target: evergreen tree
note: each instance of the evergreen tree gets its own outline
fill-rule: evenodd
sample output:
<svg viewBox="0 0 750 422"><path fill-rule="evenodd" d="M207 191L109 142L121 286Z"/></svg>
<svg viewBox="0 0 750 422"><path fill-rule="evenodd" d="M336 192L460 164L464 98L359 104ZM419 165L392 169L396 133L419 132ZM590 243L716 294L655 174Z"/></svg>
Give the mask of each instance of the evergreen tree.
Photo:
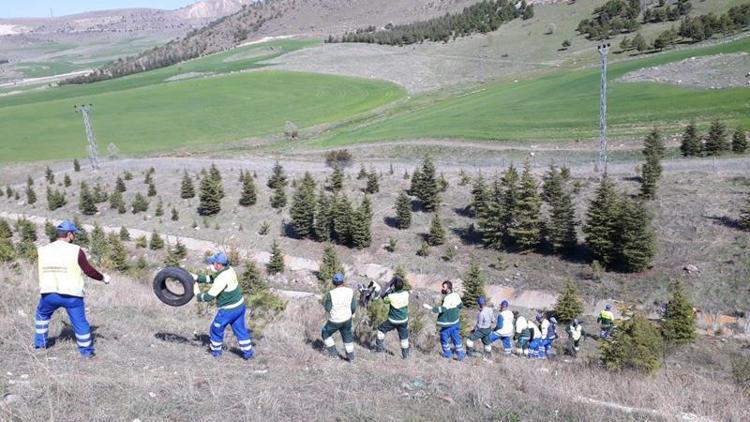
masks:
<svg viewBox="0 0 750 422"><path fill-rule="evenodd" d="M541 206L541 199L539 195L537 183L532 174L530 162L527 161L521 176L519 198L518 203L514 217L515 222L513 228L510 233L517 245L523 250L533 249L539 243L541 230L540 212Z"/></svg>
<svg viewBox="0 0 750 422"><path fill-rule="evenodd" d="M108 236L109 250L108 257L116 270L122 273L128 270L129 266L128 259L128 252L120 239L117 235L112 234Z"/></svg>
<svg viewBox="0 0 750 422"><path fill-rule="evenodd" d="M127 189L125 184L123 180L119 175L116 180L115 188L115 192L119 192L122 193L126 192Z"/></svg>
<svg viewBox="0 0 750 422"><path fill-rule="evenodd" d="M439 190L441 192L446 192L449 186L449 182L441 171L439 182L438 180Z"/></svg>
<svg viewBox="0 0 750 422"><path fill-rule="evenodd" d="M206 175L201 179L199 197L199 203L197 211L200 216L210 216L217 215L221 210L221 199L223 195L223 191L220 180L210 175Z"/></svg>
<svg viewBox="0 0 750 422"><path fill-rule="evenodd" d="M719 155L728 151L730 147L727 141L725 126L717 119L712 122L708 132L705 144L705 148L706 155L711 156Z"/></svg>
<svg viewBox="0 0 750 422"><path fill-rule="evenodd" d="M32 186L28 185L27 184L25 193L26 195L26 200L27 204L31 205L35 204L37 200L37 196Z"/></svg>
<svg viewBox="0 0 750 422"><path fill-rule="evenodd" d="M0 239L8 239L12 238L13 234L10 224L4 219L0 219Z"/></svg>
<svg viewBox="0 0 750 422"><path fill-rule="evenodd" d="M738 127L733 133L732 142L732 151L737 154L743 154L747 149L747 137L745 132L742 127Z"/></svg>
<svg viewBox="0 0 750 422"><path fill-rule="evenodd" d="M109 249L108 240L106 234L100 225L95 221L94 227L91 233L89 245L90 245L90 253L98 260L107 255Z"/></svg>
<svg viewBox="0 0 750 422"><path fill-rule="evenodd" d="M490 207L491 193L487 186L483 176L480 172L473 182L471 193L472 199L468 207L471 215L476 218L487 218L487 212Z"/></svg>
<svg viewBox="0 0 750 422"><path fill-rule="evenodd" d="M75 172L79 172L81 169L80 164L77 159L74 159L73 163L73 167Z"/></svg>
<svg viewBox="0 0 750 422"><path fill-rule="evenodd" d="M322 289L326 291L332 289L331 281L335 273L344 273L344 269L333 245L329 244L325 246L319 267L319 270L317 274L318 280L320 281ZM323 287L328 287L324 289Z"/></svg>
<svg viewBox="0 0 750 422"><path fill-rule="evenodd" d="M635 314L632 318L624 321L613 333L610 341L601 343L601 360L606 368L615 371L631 370L651 374L659 368L662 356L663 344L659 331L647 318L640 314Z"/></svg>
<svg viewBox="0 0 750 422"><path fill-rule="evenodd" d="M154 229L151 235L149 242L149 249L154 250L160 250L164 248L164 242L163 240L156 230Z"/></svg>
<svg viewBox="0 0 750 422"><path fill-rule="evenodd" d="M179 258L175 254L174 250L167 245L167 253L164 260L164 265L168 267L178 267L180 266L180 262Z"/></svg>
<svg viewBox="0 0 750 422"><path fill-rule="evenodd" d="M272 175L267 182L267 186L272 189L276 190L279 185L283 186L287 186L287 179L284 173L283 168L277 160L272 171Z"/></svg>
<svg viewBox="0 0 750 422"><path fill-rule="evenodd" d="M119 233L119 239L122 241L129 241L130 239L130 234L126 227L125 226L121 226Z"/></svg>
<svg viewBox="0 0 750 422"><path fill-rule="evenodd" d="M423 161L422 166L419 172L418 191L415 195L422 201L422 209L426 212L435 212L440 204L440 189L439 182L436 176L436 172L435 167L430 158L426 157Z"/></svg>
<svg viewBox="0 0 750 422"><path fill-rule="evenodd" d="M371 228L373 215L371 202L368 196L365 196L356 212L354 213L354 217L351 221L351 242L354 247L358 249L362 249L370 246L372 241L372 233Z"/></svg>
<svg viewBox="0 0 750 422"><path fill-rule="evenodd" d="M268 274L275 274L280 273L284 271L284 265L283 254L276 240L274 240L272 246L272 251L270 260L266 267Z"/></svg>
<svg viewBox="0 0 750 422"><path fill-rule="evenodd" d="M85 215L92 215L97 214L98 210L95 203L94 198L88 186L85 182L81 182L80 188L79 199L79 210Z"/></svg>
<svg viewBox="0 0 750 422"><path fill-rule="evenodd" d="M182 259L186 258L188 253L187 247L185 245L178 237L174 246L174 253L177 258ZM230 254L230 263L237 262L240 260L238 259L233 258Z"/></svg>
<svg viewBox="0 0 750 422"><path fill-rule="evenodd" d="M220 172L214 163L212 163L209 169L209 176L214 182L217 188L219 196L219 199L224 199L225 193L223 188L222 177Z"/></svg>
<svg viewBox="0 0 750 422"><path fill-rule="evenodd" d="M14 193L14 192L9 185L6 185L6 195L9 200L13 197Z"/></svg>
<svg viewBox="0 0 750 422"><path fill-rule="evenodd" d="M53 190L49 187L47 187L47 192L48 210L53 211L62 207L66 204L67 201L64 193L57 190Z"/></svg>
<svg viewBox="0 0 750 422"><path fill-rule="evenodd" d="M157 195L157 190L156 192L155 184L152 182L148 184L148 188L147 195L149 197L153 197Z"/></svg>
<svg viewBox="0 0 750 422"><path fill-rule="evenodd" d="M397 228L402 229L408 229L411 224L411 201L405 193L401 192L397 198L395 206L396 212L396 224Z"/></svg>
<svg viewBox="0 0 750 422"><path fill-rule="evenodd" d="M566 182L558 168L553 164L552 164L542 178L543 181L541 198L546 203L551 206L562 196L564 189L563 187Z"/></svg>
<svg viewBox="0 0 750 422"><path fill-rule="evenodd" d="M247 173L241 172L242 186L242 190L240 199L238 203L242 206L248 207L256 204L257 200L256 186L255 185L254 180L249 172Z"/></svg>
<svg viewBox="0 0 750 422"><path fill-rule="evenodd" d="M700 156L702 152L703 147L694 122L690 122L686 127L684 132L683 132L680 149L683 156L687 157Z"/></svg>
<svg viewBox="0 0 750 422"><path fill-rule="evenodd" d="M70 187L72 184L72 182L70 178L66 173L64 176L63 183L63 185L66 187Z"/></svg>
<svg viewBox="0 0 750 422"><path fill-rule="evenodd" d="M421 175L420 170L417 166L412 173L410 183L410 187L407 193L412 196L419 197L421 194ZM406 178L408 173L405 173L404 177Z"/></svg>
<svg viewBox="0 0 750 422"><path fill-rule="evenodd" d="M670 288L672 296L667 303L662 325L662 335L667 344L679 346L688 344L694 341L696 337L696 331L693 307L686 295L680 282L674 282Z"/></svg>
<svg viewBox="0 0 750 422"><path fill-rule="evenodd" d="M490 205L486 212L486 216L480 220L480 226L485 244L494 249L501 249L505 246L511 244L513 239L512 234L515 229L516 219L518 212L520 195L519 190L519 177L517 172L513 165L511 165L500 180L495 180L491 196Z"/></svg>
<svg viewBox="0 0 750 422"><path fill-rule="evenodd" d="M445 243L445 236L446 234L438 214L436 212L431 223L430 230L427 238L427 242L432 246L437 246L441 245Z"/></svg>
<svg viewBox="0 0 750 422"><path fill-rule="evenodd" d="M131 207L132 214L136 214L140 212L145 212L148 210L149 202L142 194L138 192L135 196L132 202Z"/></svg>
<svg viewBox="0 0 750 422"><path fill-rule="evenodd" d="M333 232L333 240L340 244L347 245L351 243L352 235L352 221L354 217L354 211L350 200L344 195L335 195L332 202L331 208Z"/></svg>
<svg viewBox="0 0 750 422"><path fill-rule="evenodd" d="M361 180L366 178L368 177L368 173L365 168L364 164L361 164L360 169L357 176L357 180Z"/></svg>
<svg viewBox="0 0 750 422"><path fill-rule="evenodd" d="M575 207L573 202L572 195L568 192L562 192L560 198L553 202L550 214L550 221L547 230L548 240L553 249L557 252L569 253L573 251L578 243L576 230L577 222L575 216Z"/></svg>
<svg viewBox="0 0 750 422"><path fill-rule="evenodd" d="M55 182L55 178L54 174L50 168L48 167L46 167L45 173L45 177L48 184L54 184Z"/></svg>
<svg viewBox="0 0 750 422"><path fill-rule="evenodd" d="M164 215L163 202L161 198L160 198L156 208L155 211L155 215L156 217L160 217Z"/></svg>
<svg viewBox="0 0 750 422"><path fill-rule="evenodd" d="M739 224L740 228L746 231L750 231L750 197L749 195L744 206L741 210L740 215Z"/></svg>
<svg viewBox="0 0 750 422"><path fill-rule="evenodd" d="M186 199L195 198L195 193L193 183L191 178L185 169L183 176L181 184L181 198Z"/></svg>
<svg viewBox="0 0 750 422"><path fill-rule="evenodd" d="M591 202L586 214L586 220L582 230L586 236L586 244L591 250L595 258L606 265L612 264L617 257L617 250L616 239L618 234L619 224L618 219L620 215L619 209L620 201L619 201L613 183L607 178L603 178L597 190L595 197Z"/></svg>
<svg viewBox="0 0 750 422"><path fill-rule="evenodd" d="M626 272L639 272L648 268L656 254L656 237L651 224L652 217L646 208L644 203L640 201L634 201L624 194L620 206L619 229L616 233L615 243L618 253L619 266Z"/></svg>
<svg viewBox="0 0 750 422"><path fill-rule="evenodd" d="M126 211L123 197L121 191L116 189L110 196L109 200L110 208L115 210L122 211L121 213L124 213Z"/></svg>
<svg viewBox="0 0 750 422"><path fill-rule="evenodd" d="M310 173L306 172L302 180L293 196L290 211L290 216L292 220L292 226L296 235L301 238L309 237L313 235L315 230L315 222L316 200L315 192L316 184Z"/></svg>
<svg viewBox="0 0 750 422"><path fill-rule="evenodd" d="M554 309L555 316L560 323L567 323L579 317L583 313L584 309L583 302L578 295L574 282L571 280L567 280L565 286L556 303Z"/></svg>
<svg viewBox="0 0 750 422"><path fill-rule="evenodd" d="M660 134L657 129L653 129L644 142L644 148L643 153L646 160L642 167L641 173L641 196L646 199L652 199L656 196L657 183L661 176L662 172L661 160L664 154L665 148Z"/></svg>
<svg viewBox="0 0 750 422"><path fill-rule="evenodd" d="M365 190L366 194L373 194L379 192L379 186L378 177L374 169L367 175L367 184Z"/></svg>
<svg viewBox="0 0 750 422"><path fill-rule="evenodd" d="M244 294L250 296L259 293L268 289L267 285L254 261L251 260L246 263L245 269L239 279L239 284Z"/></svg>
<svg viewBox="0 0 750 422"><path fill-rule="evenodd" d="M472 258L469 269L464 279L463 283L464 293L462 297L463 306L470 308L474 308L478 307L477 300L481 295L486 297L485 286L485 280L480 268L479 262L476 258Z"/></svg>
<svg viewBox="0 0 750 422"><path fill-rule="evenodd" d="M645 51L648 49L648 45L643 36L639 33L637 33L635 37L633 39L631 43L631 46L640 53L641 52Z"/></svg>
<svg viewBox="0 0 750 422"><path fill-rule="evenodd" d="M100 204L98 203L103 203L107 201L109 197L104 187L102 187L100 183L97 183L94 187L93 191L93 195L95 203Z"/></svg>
<svg viewBox="0 0 750 422"><path fill-rule="evenodd" d="M343 189L344 175L343 170L338 165L333 168L333 172L330 178L330 185L331 191L335 192L339 192Z"/></svg>
<svg viewBox="0 0 750 422"><path fill-rule="evenodd" d="M287 204L287 198L285 188L285 184L280 183L276 183L273 189L273 193L272 195L270 204L272 208L277 209L283 209Z"/></svg>
<svg viewBox="0 0 750 422"><path fill-rule="evenodd" d="M315 213L315 237L317 241L326 242L332 239L333 225L331 213L331 200L325 193L325 191L321 188L317 199Z"/></svg>
<svg viewBox="0 0 750 422"><path fill-rule="evenodd" d="M178 221L179 219L179 214L176 208L174 207L172 207L171 212L171 221Z"/></svg>
<svg viewBox="0 0 750 422"><path fill-rule="evenodd" d="M44 229L45 229L45 233L47 236L50 242L53 242L57 240L57 231L56 227L53 223L48 220L45 220Z"/></svg>
<svg viewBox="0 0 750 422"><path fill-rule="evenodd" d="M87 247L89 244L89 238L87 230L84 228L82 223L76 215L73 221L74 225L79 229L79 233L76 234L74 238L73 243L79 246L83 247Z"/></svg>

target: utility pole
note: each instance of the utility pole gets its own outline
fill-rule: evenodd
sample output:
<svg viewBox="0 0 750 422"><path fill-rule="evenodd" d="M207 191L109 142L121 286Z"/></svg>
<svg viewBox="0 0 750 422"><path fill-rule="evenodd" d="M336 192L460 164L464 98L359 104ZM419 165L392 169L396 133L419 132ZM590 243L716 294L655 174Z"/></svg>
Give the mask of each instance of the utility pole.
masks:
<svg viewBox="0 0 750 422"><path fill-rule="evenodd" d="M608 153L607 142L607 122L606 118L607 108L607 60L610 44L608 43L596 46L601 58L601 63L600 106L600 119L599 126L600 130L599 143L599 151L598 160L595 171L605 177L607 176Z"/></svg>
<svg viewBox="0 0 750 422"><path fill-rule="evenodd" d="M86 134L88 145L88 153L90 162L93 170L99 170L100 168L98 154L98 149L95 136L91 124L89 114L91 110L92 104L84 105L74 106L75 111L82 114L83 118L83 122Z"/></svg>

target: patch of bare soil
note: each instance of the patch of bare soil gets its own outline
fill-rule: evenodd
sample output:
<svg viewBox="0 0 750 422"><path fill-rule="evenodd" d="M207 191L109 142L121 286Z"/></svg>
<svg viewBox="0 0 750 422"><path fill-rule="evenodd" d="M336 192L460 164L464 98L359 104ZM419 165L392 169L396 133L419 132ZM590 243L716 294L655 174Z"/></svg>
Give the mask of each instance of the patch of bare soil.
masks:
<svg viewBox="0 0 750 422"><path fill-rule="evenodd" d="M733 54L723 54L701 57L693 57L680 61L642 69L625 74L620 80L626 82L655 82L702 88L715 89L737 87L750 87L750 55L744 52Z"/></svg>

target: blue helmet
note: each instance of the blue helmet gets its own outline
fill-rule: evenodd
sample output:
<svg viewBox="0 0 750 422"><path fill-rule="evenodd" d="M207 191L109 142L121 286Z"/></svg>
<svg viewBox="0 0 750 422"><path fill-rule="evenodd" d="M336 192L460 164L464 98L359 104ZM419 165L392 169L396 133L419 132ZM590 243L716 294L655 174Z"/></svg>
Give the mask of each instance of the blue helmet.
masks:
<svg viewBox="0 0 750 422"><path fill-rule="evenodd" d="M344 280L344 275L341 273L337 273L335 274L334 274L332 279L332 283L336 286L343 284Z"/></svg>
<svg viewBox="0 0 750 422"><path fill-rule="evenodd" d="M509 306L509 302L506 300L502 300L499 307L507 309Z"/></svg>
<svg viewBox="0 0 750 422"><path fill-rule="evenodd" d="M477 303L480 307L485 305L487 302L486 298L483 296L479 296L477 299Z"/></svg>
<svg viewBox="0 0 750 422"><path fill-rule="evenodd" d="M62 233L72 233L76 234L80 233L80 229L76 227L74 223L69 220L63 220L61 223L56 226L56 231Z"/></svg>
<svg viewBox="0 0 750 422"><path fill-rule="evenodd" d="M604 309L607 311L611 311L612 307L612 305L608 303L609 304L605 304Z"/></svg>
<svg viewBox="0 0 750 422"><path fill-rule="evenodd" d="M534 318L538 321L542 321L544 317L545 316L541 313L537 313L536 317Z"/></svg>
<svg viewBox="0 0 750 422"><path fill-rule="evenodd" d="M576 326L579 325L579 320L577 319L575 319L572 321L574 326L575 324Z"/></svg>
<svg viewBox="0 0 750 422"><path fill-rule="evenodd" d="M555 317L552 317L549 319L550 323L555 324L557 324L557 321Z"/></svg>
<svg viewBox="0 0 750 422"><path fill-rule="evenodd" d="M207 261L210 264L219 263L217 264L227 265L228 263L228 258L226 254L222 252L217 252L208 258Z"/></svg>

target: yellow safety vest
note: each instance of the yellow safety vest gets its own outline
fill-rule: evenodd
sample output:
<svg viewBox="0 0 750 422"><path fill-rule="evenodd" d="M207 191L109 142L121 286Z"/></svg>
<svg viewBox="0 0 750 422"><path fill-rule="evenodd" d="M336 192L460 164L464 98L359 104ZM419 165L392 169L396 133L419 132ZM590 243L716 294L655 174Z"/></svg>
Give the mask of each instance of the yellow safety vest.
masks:
<svg viewBox="0 0 750 422"><path fill-rule="evenodd" d="M83 273L78 263L78 258L80 251L80 247L62 240L58 240L45 246L38 248L38 266L40 293L55 293L79 297L83 297L85 291Z"/></svg>

